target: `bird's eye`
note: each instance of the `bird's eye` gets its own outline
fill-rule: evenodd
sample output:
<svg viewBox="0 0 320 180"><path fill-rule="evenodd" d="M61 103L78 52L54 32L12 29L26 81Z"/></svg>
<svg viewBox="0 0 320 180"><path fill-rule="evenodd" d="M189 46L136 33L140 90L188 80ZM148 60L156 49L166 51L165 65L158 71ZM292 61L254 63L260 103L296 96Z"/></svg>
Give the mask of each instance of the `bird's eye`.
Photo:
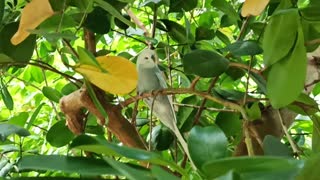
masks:
<svg viewBox="0 0 320 180"><path fill-rule="evenodd" d="M143 59L147 60L150 58L146 57Z"/></svg>
<svg viewBox="0 0 320 180"><path fill-rule="evenodd" d="M155 62L155 55L151 55L151 59Z"/></svg>

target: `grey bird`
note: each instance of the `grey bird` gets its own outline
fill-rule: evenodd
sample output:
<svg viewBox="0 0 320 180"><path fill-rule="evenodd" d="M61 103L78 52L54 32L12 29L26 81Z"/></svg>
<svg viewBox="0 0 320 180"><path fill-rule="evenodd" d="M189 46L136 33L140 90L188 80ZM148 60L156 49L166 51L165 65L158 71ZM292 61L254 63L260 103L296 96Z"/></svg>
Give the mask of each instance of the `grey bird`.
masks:
<svg viewBox="0 0 320 180"><path fill-rule="evenodd" d="M142 51L139 55L137 61L138 81L138 85L137 90L139 94L149 92L149 93L155 90L160 90L168 87L162 73L157 64L158 60L158 57L155 51L147 48ZM187 144L180 132L176 124L177 122L176 116L173 107L170 96L164 95L156 95L154 100L154 97L149 97L144 99L144 101L147 105L165 126L172 130L180 143L183 149L187 155L190 160L194 169L194 165L190 156Z"/></svg>

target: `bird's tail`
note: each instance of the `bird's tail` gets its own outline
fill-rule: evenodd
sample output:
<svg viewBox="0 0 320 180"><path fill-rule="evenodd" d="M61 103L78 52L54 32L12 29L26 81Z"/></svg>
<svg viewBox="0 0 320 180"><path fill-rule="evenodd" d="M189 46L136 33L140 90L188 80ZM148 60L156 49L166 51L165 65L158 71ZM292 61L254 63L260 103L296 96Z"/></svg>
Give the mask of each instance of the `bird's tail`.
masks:
<svg viewBox="0 0 320 180"><path fill-rule="evenodd" d="M178 128L177 127L175 131L174 129L174 132L183 149L187 155L191 163L192 168L195 170L196 170L196 168L191 158L189 151L188 146L186 142L182 136Z"/></svg>

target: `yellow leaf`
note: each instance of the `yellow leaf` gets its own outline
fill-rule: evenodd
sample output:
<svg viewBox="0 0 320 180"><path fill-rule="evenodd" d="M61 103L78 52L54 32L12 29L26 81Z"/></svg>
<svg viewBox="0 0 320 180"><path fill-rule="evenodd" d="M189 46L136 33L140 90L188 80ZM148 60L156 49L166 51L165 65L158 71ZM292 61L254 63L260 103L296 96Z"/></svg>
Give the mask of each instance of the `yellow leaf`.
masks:
<svg viewBox="0 0 320 180"><path fill-rule="evenodd" d="M126 94L130 92L136 88L138 75L134 64L125 58L116 56L101 56L96 58L98 62L102 68L98 68L94 66L85 64L78 66L75 70L80 73L85 77L92 83L103 90L113 94ZM108 72L104 72L100 69L104 69Z"/></svg>
<svg viewBox="0 0 320 180"><path fill-rule="evenodd" d="M30 32L27 31L32 30L33 30L42 22L54 14L54 12L49 2L49 0L32 0L31 2L26 5L22 11L21 16L20 22L18 30L11 39L11 43L15 45L19 44L29 36Z"/></svg>
<svg viewBox="0 0 320 180"><path fill-rule="evenodd" d="M245 1L242 8L241 14L243 17L252 16L257 16L261 14L261 13L265 8L269 2L269 0L245 0Z"/></svg>

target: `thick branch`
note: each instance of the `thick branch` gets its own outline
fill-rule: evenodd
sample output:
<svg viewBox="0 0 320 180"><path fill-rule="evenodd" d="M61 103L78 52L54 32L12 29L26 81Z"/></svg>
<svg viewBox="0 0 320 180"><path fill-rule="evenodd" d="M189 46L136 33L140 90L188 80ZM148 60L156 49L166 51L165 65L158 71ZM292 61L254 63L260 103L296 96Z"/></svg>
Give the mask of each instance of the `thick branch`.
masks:
<svg viewBox="0 0 320 180"><path fill-rule="evenodd" d="M66 115L68 127L76 134L82 134L84 129L83 124L83 118L81 109L86 108L98 118L101 125L104 125L104 118L102 114L98 110L95 106L88 93L85 89L81 89L76 91L60 99L60 103L61 111ZM130 124L121 114L121 107L110 104L105 102L101 102L105 109L108 115L109 121L107 126L110 131L124 144L130 147L145 149L145 145L144 142L137 131L136 131L135 127Z"/></svg>

